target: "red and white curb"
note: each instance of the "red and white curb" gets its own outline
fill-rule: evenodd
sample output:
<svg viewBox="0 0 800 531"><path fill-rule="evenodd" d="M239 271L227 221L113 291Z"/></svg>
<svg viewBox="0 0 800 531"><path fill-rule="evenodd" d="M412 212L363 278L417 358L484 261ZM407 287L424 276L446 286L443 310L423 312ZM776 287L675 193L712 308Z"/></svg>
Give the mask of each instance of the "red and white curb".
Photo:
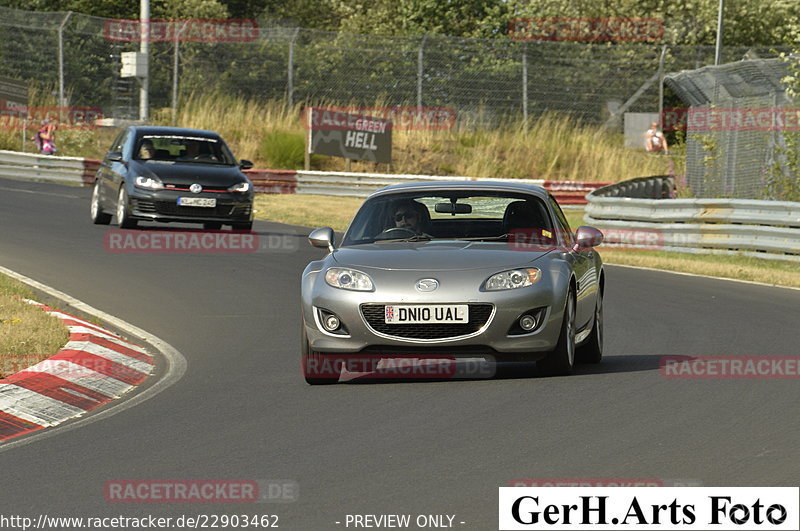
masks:
<svg viewBox="0 0 800 531"><path fill-rule="evenodd" d="M154 359L141 347L108 330L71 315L56 311L42 304L28 300L32 304L62 320L69 330L69 342L53 356L0 381L0 441L59 424L69 419L80 416L119 397L144 381L155 368Z"/></svg>

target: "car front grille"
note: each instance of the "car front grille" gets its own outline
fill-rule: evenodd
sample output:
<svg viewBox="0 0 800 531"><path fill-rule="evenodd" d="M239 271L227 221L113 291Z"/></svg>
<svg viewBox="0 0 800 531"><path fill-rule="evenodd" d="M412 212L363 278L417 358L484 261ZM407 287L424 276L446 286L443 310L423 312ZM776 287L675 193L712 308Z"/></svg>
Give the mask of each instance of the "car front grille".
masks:
<svg viewBox="0 0 800 531"><path fill-rule="evenodd" d="M488 321L492 314L493 305L486 303L470 303L469 308L469 322L465 324L436 323L428 324L385 324L385 304L361 304L361 312L368 325L375 331L382 334L403 339L442 339L455 338L472 334L480 330Z"/></svg>
<svg viewBox="0 0 800 531"><path fill-rule="evenodd" d="M233 217L238 208L231 205L219 204L215 208L184 206L180 206L172 201L156 201L155 204L157 214L165 216L197 217L210 218L216 217L225 218Z"/></svg>

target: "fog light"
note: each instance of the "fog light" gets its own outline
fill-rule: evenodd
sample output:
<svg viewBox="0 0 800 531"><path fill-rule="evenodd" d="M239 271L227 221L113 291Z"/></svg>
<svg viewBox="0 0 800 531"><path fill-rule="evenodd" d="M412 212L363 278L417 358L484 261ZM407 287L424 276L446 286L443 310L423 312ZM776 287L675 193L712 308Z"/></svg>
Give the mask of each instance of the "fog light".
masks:
<svg viewBox="0 0 800 531"><path fill-rule="evenodd" d="M340 325L340 321L338 317L329 313L323 320L323 324L326 329L331 332L337 330Z"/></svg>
<svg viewBox="0 0 800 531"><path fill-rule="evenodd" d="M535 328L537 323L536 324L536 319L532 316L526 314L520 318L519 323L520 327L525 331L529 331Z"/></svg>

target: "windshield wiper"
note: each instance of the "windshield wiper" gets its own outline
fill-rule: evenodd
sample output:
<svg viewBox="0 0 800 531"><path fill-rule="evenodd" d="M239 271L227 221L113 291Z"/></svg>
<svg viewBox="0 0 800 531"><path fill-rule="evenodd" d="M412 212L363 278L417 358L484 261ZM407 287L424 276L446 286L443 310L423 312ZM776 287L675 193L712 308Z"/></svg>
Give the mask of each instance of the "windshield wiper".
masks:
<svg viewBox="0 0 800 531"><path fill-rule="evenodd" d="M508 240L509 234L502 234L504 235L496 236L470 237L463 237L451 238L455 240L466 241L504 241Z"/></svg>
<svg viewBox="0 0 800 531"><path fill-rule="evenodd" d="M421 235L415 235L415 236L403 238L381 239L377 239L372 243L397 242L408 242L425 241L429 241L433 239L429 236Z"/></svg>

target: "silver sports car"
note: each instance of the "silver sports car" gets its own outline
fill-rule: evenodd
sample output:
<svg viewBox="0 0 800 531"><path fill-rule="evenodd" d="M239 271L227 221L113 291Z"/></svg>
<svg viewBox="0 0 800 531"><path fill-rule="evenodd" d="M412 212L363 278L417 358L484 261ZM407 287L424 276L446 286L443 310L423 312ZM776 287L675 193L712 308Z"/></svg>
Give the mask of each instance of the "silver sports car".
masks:
<svg viewBox="0 0 800 531"><path fill-rule="evenodd" d="M438 181L396 185L378 190L365 200L337 247L332 228L315 229L309 236L310 244L330 251L323 259L309 263L302 274L302 368L308 384L337 383L342 370L361 373L379 372L391 360L482 358L489 361L536 361L539 374L564 375L571 373L576 360L598 363L602 357L604 272L601 259L594 248L602 242L602 234L595 228L582 226L573 234L559 205L545 189L520 183ZM440 374L425 367L393 373L414 376Z"/></svg>

